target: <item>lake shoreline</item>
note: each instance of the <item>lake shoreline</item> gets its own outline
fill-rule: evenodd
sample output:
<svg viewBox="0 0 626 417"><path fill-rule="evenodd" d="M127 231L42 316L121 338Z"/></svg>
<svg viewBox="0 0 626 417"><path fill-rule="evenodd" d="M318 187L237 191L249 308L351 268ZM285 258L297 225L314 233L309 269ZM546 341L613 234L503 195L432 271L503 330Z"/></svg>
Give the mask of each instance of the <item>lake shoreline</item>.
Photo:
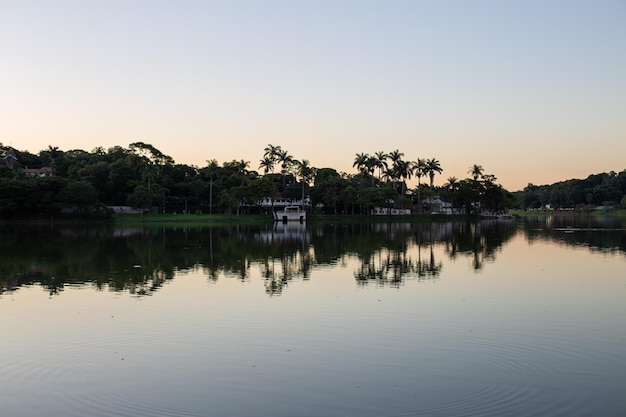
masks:
<svg viewBox="0 0 626 417"><path fill-rule="evenodd" d="M135 225L139 224L166 225L174 226L178 224L217 225L246 224L269 224L274 223L273 218L267 215L251 214L232 215L226 214L117 214L105 219L86 216L82 217L74 216L70 217L30 218L0 219L0 225L13 224L53 224L82 225L86 224ZM324 224L329 223L382 223L396 222L411 223L434 223L458 221L474 221L480 219L477 215L439 214L424 213L420 214L383 216L361 215L310 214L306 223Z"/></svg>

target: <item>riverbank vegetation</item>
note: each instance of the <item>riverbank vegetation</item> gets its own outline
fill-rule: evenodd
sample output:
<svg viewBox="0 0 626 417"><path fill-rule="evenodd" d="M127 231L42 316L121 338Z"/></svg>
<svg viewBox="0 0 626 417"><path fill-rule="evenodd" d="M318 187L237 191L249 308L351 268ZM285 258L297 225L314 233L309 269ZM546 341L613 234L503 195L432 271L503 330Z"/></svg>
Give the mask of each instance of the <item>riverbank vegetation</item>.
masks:
<svg viewBox="0 0 626 417"><path fill-rule="evenodd" d="M555 183L550 185L538 185L530 184L521 191L513 193L518 201L520 208L534 210L597 210L606 211L626 208L626 170L619 173L613 172L589 175L586 179L572 179Z"/></svg>
<svg viewBox="0 0 626 417"><path fill-rule="evenodd" d="M511 193L497 183L497 178L478 164L470 165L467 178L448 177L443 186L434 186L434 178L445 171L437 158L408 160L400 150L355 154L352 173L340 172L330 167L314 168L307 159L297 159L279 145L270 145L259 151L258 172L250 161L234 160L222 163L210 158L203 167L177 163L150 144L136 141L127 147L96 148L89 152L82 150L64 150L51 146L35 154L0 145L0 219L37 218L41 219L76 218L115 218L119 221L127 221L122 214L130 212L159 214L164 222L194 221L213 222L232 221L241 215L262 218L268 217L276 201L303 203L310 209L310 215L367 216L374 208L391 209L410 209L416 222L437 214L475 215L481 212L502 212L515 207L527 208L546 207L550 204L574 204L578 202L619 201L626 192L626 173L591 176L586 183L574 185L574 196L566 196L568 190L554 186L529 186L521 192ZM182 214L204 216L196 219L176 217ZM417 179L417 186L410 188L407 181L413 178Z"/></svg>

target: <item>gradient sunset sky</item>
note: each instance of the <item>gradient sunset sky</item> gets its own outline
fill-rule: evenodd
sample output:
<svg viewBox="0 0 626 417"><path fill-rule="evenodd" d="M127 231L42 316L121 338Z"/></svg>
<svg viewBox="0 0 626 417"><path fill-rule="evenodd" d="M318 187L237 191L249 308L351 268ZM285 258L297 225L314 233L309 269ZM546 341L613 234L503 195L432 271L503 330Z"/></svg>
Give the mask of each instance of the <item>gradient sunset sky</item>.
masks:
<svg viewBox="0 0 626 417"><path fill-rule="evenodd" d="M407 160L438 158L444 171L434 180L438 186L451 176L464 179L471 164L481 165L510 191L520 190L530 182L540 185L596 173L626 170L626 1L500 1L296 1L63 1L0 0L0 143L36 153L52 145L64 150L120 146L143 140L181 163L203 167L210 158L220 162L244 159L256 170L267 144L280 145L296 159L308 159L315 167L330 167L352 174L355 153L400 150Z"/></svg>

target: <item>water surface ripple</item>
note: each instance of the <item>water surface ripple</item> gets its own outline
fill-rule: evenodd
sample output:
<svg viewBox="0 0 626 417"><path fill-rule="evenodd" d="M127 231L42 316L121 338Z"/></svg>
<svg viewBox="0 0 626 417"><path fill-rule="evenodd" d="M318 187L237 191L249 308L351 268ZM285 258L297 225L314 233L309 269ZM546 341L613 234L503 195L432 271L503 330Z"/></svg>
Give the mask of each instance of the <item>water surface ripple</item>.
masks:
<svg viewBox="0 0 626 417"><path fill-rule="evenodd" d="M196 417L200 416L277 417L540 416L626 416L626 261L623 233L608 227L560 224L553 228L545 225L465 224L377 226L349 225L311 230L309 224L290 230L286 241L273 228L269 241L264 230L229 229L161 230L155 232L95 234L103 238L78 242L48 231L19 249L2 245L0 315L4 318L0 368L0 402L3 414L20 417L47 416Z"/></svg>

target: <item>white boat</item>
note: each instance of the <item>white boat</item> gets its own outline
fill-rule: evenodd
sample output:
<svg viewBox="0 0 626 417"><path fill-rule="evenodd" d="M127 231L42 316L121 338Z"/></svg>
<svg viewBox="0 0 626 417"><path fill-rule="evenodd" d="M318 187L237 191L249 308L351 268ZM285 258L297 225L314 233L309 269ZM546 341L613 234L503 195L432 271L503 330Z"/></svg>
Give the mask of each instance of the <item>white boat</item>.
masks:
<svg viewBox="0 0 626 417"><path fill-rule="evenodd" d="M297 221L304 222L306 219L306 211L299 206L286 206L281 210L277 210L273 212L274 220L277 221L281 221L285 222L292 221Z"/></svg>

